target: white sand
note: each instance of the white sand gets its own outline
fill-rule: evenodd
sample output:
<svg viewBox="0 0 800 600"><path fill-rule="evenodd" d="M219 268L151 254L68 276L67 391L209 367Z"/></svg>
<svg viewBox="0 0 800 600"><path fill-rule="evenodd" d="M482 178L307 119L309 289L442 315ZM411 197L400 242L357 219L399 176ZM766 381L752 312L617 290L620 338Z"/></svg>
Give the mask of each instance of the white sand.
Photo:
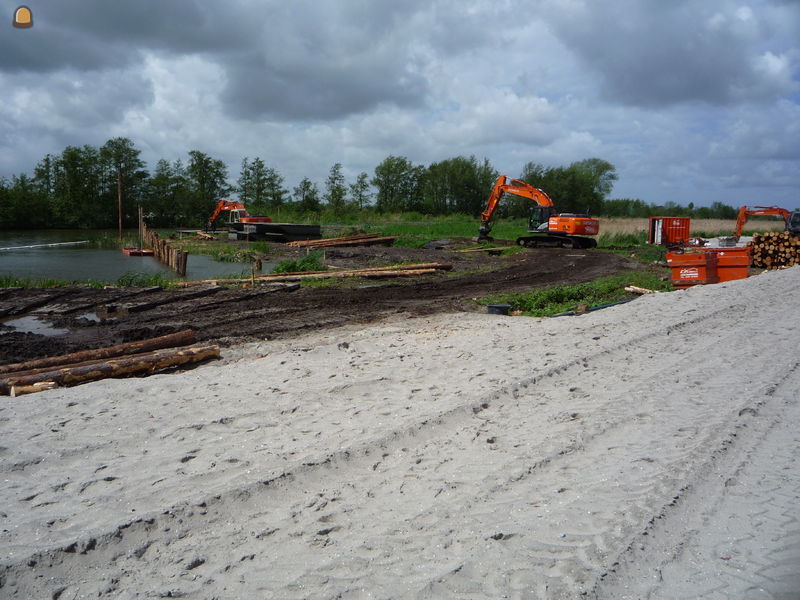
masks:
<svg viewBox="0 0 800 600"><path fill-rule="evenodd" d="M36 597L349 598L490 598L659 597L769 597L800 589L800 581L786 565L800 564L800 475L796 423L800 419L798 353L800 268L643 299L578 317L535 319L466 314L404 319L229 349L223 360L186 373L101 382L0 401L0 598ZM757 516L768 502L779 525Z"/></svg>

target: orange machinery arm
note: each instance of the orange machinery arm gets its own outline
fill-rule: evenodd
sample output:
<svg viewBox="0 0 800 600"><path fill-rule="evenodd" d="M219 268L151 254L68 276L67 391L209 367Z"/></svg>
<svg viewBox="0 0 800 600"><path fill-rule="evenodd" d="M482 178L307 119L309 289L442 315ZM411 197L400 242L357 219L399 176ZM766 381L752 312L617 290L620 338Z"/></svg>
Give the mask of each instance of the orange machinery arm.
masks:
<svg viewBox="0 0 800 600"><path fill-rule="evenodd" d="M496 181L487 202L486 208L481 214L481 225L480 227L481 235L487 235L491 229L491 222L495 211L504 193L507 193L520 196L527 198L539 206L554 206L552 199L542 190L520 180L510 178L505 175L500 175Z"/></svg>
<svg viewBox="0 0 800 600"><path fill-rule="evenodd" d="M216 205L214 211L208 221L209 224L213 224L217 219L222 212L230 210L240 209L244 210L245 206L240 202L236 201L224 200L220 200ZM246 212L244 216L247 216Z"/></svg>
<svg viewBox="0 0 800 600"><path fill-rule="evenodd" d="M749 216L758 215L777 215L782 217L786 223L788 220L791 214L788 210L777 207L769 207L757 206L750 208L746 206L742 206L739 211L737 218L735 229L735 237L738 239L742 234L744 226L747 221Z"/></svg>

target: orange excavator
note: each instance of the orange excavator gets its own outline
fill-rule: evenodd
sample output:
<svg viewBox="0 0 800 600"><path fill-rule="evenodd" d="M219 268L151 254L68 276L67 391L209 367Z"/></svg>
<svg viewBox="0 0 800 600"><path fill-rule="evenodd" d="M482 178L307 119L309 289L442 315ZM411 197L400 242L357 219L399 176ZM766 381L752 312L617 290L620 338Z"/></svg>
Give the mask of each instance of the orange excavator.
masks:
<svg viewBox="0 0 800 600"><path fill-rule="evenodd" d="M529 223L529 231L532 235L517 238L516 244L527 247L557 247L590 248L597 246L597 240L581 236L588 235L597 235L599 231L599 220L588 215L567 213L557 214L552 200L544 191L518 179L513 179L501 174L497 180L488 199L486 208L481 214L481 222L477 241L491 240L490 235L493 215L499 203L506 193L527 198L536 205L532 208Z"/></svg>
<svg viewBox="0 0 800 600"><path fill-rule="evenodd" d="M267 216L260 216L250 215L246 209L243 203L237 201L225 200L220 200L216 205L214 210L207 224L207 229L212 229L221 213L225 211L230 211L229 218L229 223L271 223L272 219Z"/></svg>
<svg viewBox="0 0 800 600"><path fill-rule="evenodd" d="M782 217L785 223L785 230L795 234L800 234L800 211L796 210L792 212L782 208L772 206L768 207L760 206L755 206L751 208L743 205L739 210L736 223L734 236L737 240L741 237L745 224L750 216L763 215L774 215Z"/></svg>

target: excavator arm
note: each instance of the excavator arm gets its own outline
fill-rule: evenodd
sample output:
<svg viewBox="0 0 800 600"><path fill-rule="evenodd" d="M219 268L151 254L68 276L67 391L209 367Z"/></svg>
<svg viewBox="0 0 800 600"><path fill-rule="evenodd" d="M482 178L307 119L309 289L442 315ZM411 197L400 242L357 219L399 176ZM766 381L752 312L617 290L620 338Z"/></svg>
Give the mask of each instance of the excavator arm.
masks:
<svg viewBox="0 0 800 600"><path fill-rule="evenodd" d="M737 239L741 237L745 224L750 216L761 215L777 215L783 218L785 223L788 223L792 213L785 209L773 206L771 207L756 206L749 208L746 206L742 206L739 211L737 218L735 229L735 236Z"/></svg>
<svg viewBox="0 0 800 600"><path fill-rule="evenodd" d="M237 209L244 210L245 206L240 201L220 200L216 205L214 210L208 221L209 227L212 226L222 212Z"/></svg>
<svg viewBox="0 0 800 600"><path fill-rule="evenodd" d="M505 193L527 198L539 206L548 207L553 207L553 202L549 196L542 190L528 184L521 180L509 178L505 175L500 175L497 180L489 196L485 210L481 214L481 221L478 238L480 240L487 239L492 227L492 218L499 203Z"/></svg>

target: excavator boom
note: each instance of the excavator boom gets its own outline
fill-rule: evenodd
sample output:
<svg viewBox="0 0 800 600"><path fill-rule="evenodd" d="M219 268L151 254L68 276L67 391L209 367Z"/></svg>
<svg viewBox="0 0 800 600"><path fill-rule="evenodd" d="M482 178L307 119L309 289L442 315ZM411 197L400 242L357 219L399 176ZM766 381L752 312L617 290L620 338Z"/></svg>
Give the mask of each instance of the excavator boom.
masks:
<svg viewBox="0 0 800 600"><path fill-rule="evenodd" d="M763 215L772 215L781 216L786 224L787 229L789 229L790 218L793 214L785 209L772 206L768 207L760 206L755 206L750 208L746 206L742 206L739 210L735 228L735 236L737 239L741 237L745 224L750 216Z"/></svg>

